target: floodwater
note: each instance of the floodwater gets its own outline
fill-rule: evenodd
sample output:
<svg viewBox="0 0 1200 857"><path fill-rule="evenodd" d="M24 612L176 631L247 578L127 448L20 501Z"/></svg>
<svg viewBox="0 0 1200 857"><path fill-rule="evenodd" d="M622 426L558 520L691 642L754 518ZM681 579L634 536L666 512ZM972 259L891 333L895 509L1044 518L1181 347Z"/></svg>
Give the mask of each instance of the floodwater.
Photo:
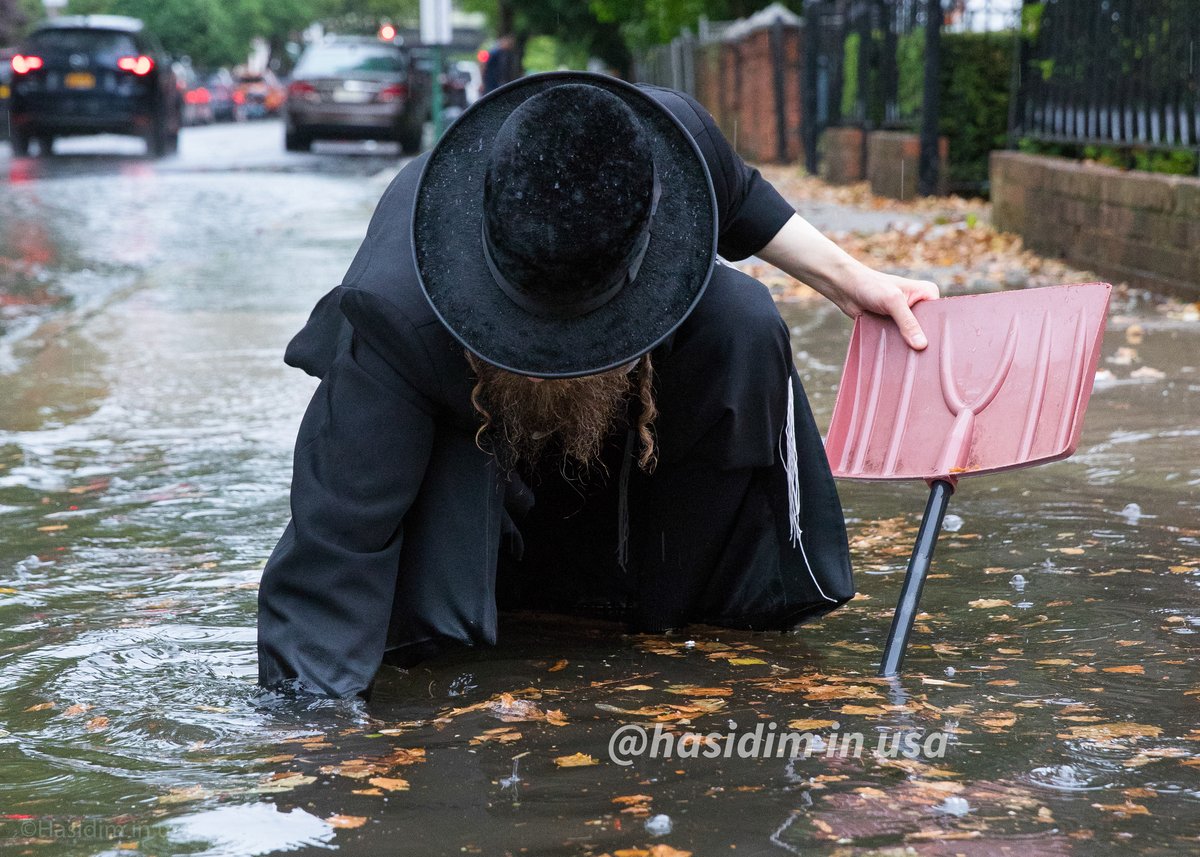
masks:
<svg viewBox="0 0 1200 857"><path fill-rule="evenodd" d="M685 636L631 637L605 625L510 616L499 649L451 654L406 673L385 667L372 703L296 702L255 687L255 596L260 569L285 523L292 439L314 381L281 363L283 345L348 264L386 176L315 169L173 170L125 157L0 185L0 674L0 842L10 854L259 854L293 852L580 855L775 854L1191 854L1200 850L1200 426L1200 325L1133 296L1114 299L1102 366L1077 455L1063 463L963 483L953 498L902 679L888 683L873 676L924 500L924 486L843 484L860 596L849 606L790 637L694 628ZM821 302L782 305L819 425L828 424L849 325ZM614 763L609 739L664 728L657 752ZM791 730L819 736L794 760L764 749L766 736ZM703 744L666 745L683 732L712 733Z"/></svg>

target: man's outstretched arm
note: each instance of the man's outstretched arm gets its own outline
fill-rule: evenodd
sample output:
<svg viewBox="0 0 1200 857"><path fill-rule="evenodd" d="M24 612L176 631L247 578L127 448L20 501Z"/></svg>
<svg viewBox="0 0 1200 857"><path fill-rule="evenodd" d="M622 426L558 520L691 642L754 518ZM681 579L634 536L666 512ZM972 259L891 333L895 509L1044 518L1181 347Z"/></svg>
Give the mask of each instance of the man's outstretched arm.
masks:
<svg viewBox="0 0 1200 857"><path fill-rule="evenodd" d="M915 349L924 349L927 341L909 307L921 300L938 298L938 287L933 282L909 279L877 271L853 258L796 213L794 209L762 175L739 157L705 108L690 95L661 87L642 87L680 119L696 141L707 163L717 197L719 220L718 251L728 260L739 260L755 255L817 290L853 319L865 311L891 316L897 322L907 343Z"/></svg>
<svg viewBox="0 0 1200 857"><path fill-rule="evenodd" d="M931 281L910 279L877 271L857 260L797 214L793 214L774 237L756 254L760 258L810 286L837 305L848 317L855 318L864 311L893 317L909 346L919 350L926 347L927 340L911 310L912 305L922 300L939 298L939 287Z"/></svg>

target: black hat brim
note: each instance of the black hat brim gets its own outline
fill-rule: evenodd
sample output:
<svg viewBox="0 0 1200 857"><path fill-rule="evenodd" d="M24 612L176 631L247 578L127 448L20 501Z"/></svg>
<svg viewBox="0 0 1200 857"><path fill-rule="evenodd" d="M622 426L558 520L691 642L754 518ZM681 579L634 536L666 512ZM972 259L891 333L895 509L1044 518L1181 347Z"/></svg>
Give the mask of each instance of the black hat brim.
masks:
<svg viewBox="0 0 1200 857"><path fill-rule="evenodd" d="M616 368L642 356L668 337L688 315L707 286L716 255L717 211L712 182L698 146L676 117L646 93L616 78L583 72L557 72L523 77L476 102L446 132L425 163L414 204L412 245L422 289L439 319L468 350L484 361L514 373L543 378L579 377ZM537 316L516 305L493 281L482 247L483 185L493 139L509 114L526 99L561 83L588 83L620 97L633 111L650 139L662 192L651 225L651 239L635 280L600 308L569 320Z"/></svg>

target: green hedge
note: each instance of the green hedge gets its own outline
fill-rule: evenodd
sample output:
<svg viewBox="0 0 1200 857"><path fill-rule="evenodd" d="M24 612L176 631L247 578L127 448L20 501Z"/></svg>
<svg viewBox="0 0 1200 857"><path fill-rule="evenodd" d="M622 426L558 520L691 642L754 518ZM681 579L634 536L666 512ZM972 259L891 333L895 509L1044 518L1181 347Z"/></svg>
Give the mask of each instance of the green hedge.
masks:
<svg viewBox="0 0 1200 857"><path fill-rule="evenodd" d="M1007 32L991 33L943 33L941 39L940 133L948 138L950 155L949 182L952 189L971 192L986 191L989 151L1006 146L1013 35ZM924 58L924 31L915 31L901 37L897 44L898 102L905 126L914 131L918 129L923 100ZM842 101L844 117L850 115L857 98L857 73L851 62L857 60L858 33L847 38ZM882 104L868 104L868 117L876 128L882 123Z"/></svg>

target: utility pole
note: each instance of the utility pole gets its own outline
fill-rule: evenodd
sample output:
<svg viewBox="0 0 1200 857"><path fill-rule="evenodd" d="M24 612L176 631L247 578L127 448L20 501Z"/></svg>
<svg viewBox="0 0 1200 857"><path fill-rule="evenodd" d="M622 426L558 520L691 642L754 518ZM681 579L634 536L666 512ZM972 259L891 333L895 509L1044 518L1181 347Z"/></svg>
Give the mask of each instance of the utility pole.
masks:
<svg viewBox="0 0 1200 857"><path fill-rule="evenodd" d="M425 44L433 47L432 100L431 104L435 143L439 140L444 130L443 90L442 83L444 47L452 42L451 0L420 0L420 20L421 40Z"/></svg>

